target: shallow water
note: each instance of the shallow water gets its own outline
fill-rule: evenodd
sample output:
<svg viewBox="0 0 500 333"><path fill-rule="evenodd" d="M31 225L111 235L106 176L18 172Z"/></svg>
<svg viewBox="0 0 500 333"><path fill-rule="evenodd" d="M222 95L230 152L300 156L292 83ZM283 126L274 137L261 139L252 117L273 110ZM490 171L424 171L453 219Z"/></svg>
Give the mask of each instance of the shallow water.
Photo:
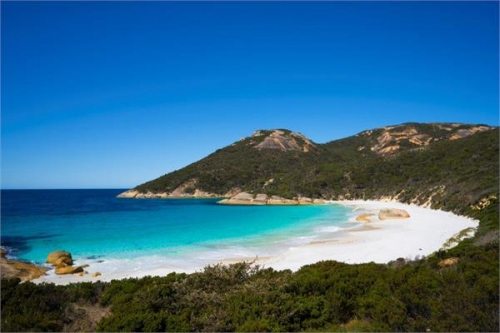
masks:
<svg viewBox="0 0 500 333"><path fill-rule="evenodd" d="M335 232L347 221L352 213L351 209L337 205L303 206L224 206L216 204L217 199L181 199L153 200L119 199L115 196L123 190L2 190L2 214L1 227L2 245L8 247L12 256L40 263L44 261L49 252L60 249L70 251L76 259L126 259L158 254L174 259L194 257L217 260L218 256L271 255L280 249L310 241Z"/></svg>

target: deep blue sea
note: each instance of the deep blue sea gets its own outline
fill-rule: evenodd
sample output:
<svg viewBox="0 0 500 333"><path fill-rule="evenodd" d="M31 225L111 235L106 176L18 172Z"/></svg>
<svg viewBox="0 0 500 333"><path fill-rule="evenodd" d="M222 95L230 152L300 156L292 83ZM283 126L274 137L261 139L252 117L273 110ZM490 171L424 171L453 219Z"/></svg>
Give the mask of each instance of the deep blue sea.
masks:
<svg viewBox="0 0 500 333"><path fill-rule="evenodd" d="M243 249L249 254L272 253L273 249L320 237L322 233L334 232L347 221L351 213L350 209L336 205L304 206L225 206L216 204L217 199L142 199L119 199L115 196L124 190L1 190L1 243L8 248L12 256L40 263L44 262L49 252L60 249L70 251L74 258L123 258L127 259L152 254L185 258L200 251L210 251L215 259L219 250L234 251Z"/></svg>

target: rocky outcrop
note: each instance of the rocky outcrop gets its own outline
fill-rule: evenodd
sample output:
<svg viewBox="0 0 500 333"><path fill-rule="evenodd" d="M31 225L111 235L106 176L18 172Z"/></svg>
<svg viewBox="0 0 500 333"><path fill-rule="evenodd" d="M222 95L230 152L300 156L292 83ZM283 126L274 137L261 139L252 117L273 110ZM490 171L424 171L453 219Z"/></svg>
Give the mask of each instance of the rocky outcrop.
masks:
<svg viewBox="0 0 500 333"><path fill-rule="evenodd" d="M417 146L423 146L427 145L432 141L432 137L426 134L420 134L415 127L396 128L392 127L386 127L382 133L376 139L376 144L369 148L374 152L380 155L391 155L399 151L401 146L405 142L409 142Z"/></svg>
<svg viewBox="0 0 500 333"><path fill-rule="evenodd" d="M299 204L306 205L314 204L313 203L313 199L308 197L299 197L297 200Z"/></svg>
<svg viewBox="0 0 500 333"><path fill-rule="evenodd" d="M361 214L356 217L356 221L361 222L371 222L374 215L375 214L367 213L363 213L365 214Z"/></svg>
<svg viewBox="0 0 500 333"><path fill-rule="evenodd" d="M254 199L253 199L255 203L260 204L266 204L268 200L268 196L265 194L257 194Z"/></svg>
<svg viewBox="0 0 500 333"><path fill-rule="evenodd" d="M117 195L117 198L136 198L136 197L140 192L136 190L128 190L126 191L121 193Z"/></svg>
<svg viewBox="0 0 500 333"><path fill-rule="evenodd" d="M327 201L323 199L315 198L317 199L313 199L313 204L325 204Z"/></svg>
<svg viewBox="0 0 500 333"><path fill-rule="evenodd" d="M251 140L249 144L253 144L255 148L259 150L268 149L272 149L279 150L284 152L289 151L300 151L306 153L316 148L315 144L301 133L282 130L277 129L277 130L266 131L260 130L255 132L251 137L262 141L258 142Z"/></svg>
<svg viewBox="0 0 500 333"><path fill-rule="evenodd" d="M438 262L438 266L442 268L446 267L450 267L455 265L459 262L459 258L457 257L449 257L451 258L447 258Z"/></svg>
<svg viewBox="0 0 500 333"><path fill-rule="evenodd" d="M469 206L474 210L482 210L488 207L498 199L496 195L492 194L491 195L481 198L476 204Z"/></svg>
<svg viewBox="0 0 500 333"><path fill-rule="evenodd" d="M72 257L70 253L66 251L58 250L60 251L55 251L50 253L47 258L47 262L55 267L55 273L59 275L72 274L76 274L78 273L81 277L85 273L83 268L87 266L73 266L73 262Z"/></svg>
<svg viewBox="0 0 500 333"><path fill-rule="evenodd" d="M460 129L450 136L449 140L454 140L461 139L480 132L486 131L491 129L491 127L487 126L475 126L470 128L464 129Z"/></svg>
<svg viewBox="0 0 500 333"><path fill-rule="evenodd" d="M8 251L4 247L0 247L0 274L1 278L18 278L22 281L27 281L35 279L46 274L44 273L48 270L44 267L40 266L28 262L16 260L8 259L7 257Z"/></svg>
<svg viewBox="0 0 500 333"><path fill-rule="evenodd" d="M11 260L1 257L0 260L0 272L1 278L18 278L22 281L29 281L38 278L46 274L47 269L44 267L36 265L31 263L15 260Z"/></svg>
<svg viewBox="0 0 500 333"><path fill-rule="evenodd" d="M445 140L458 140L472 135L481 132L493 129L493 127L478 125L480 126L470 126L465 128L460 124L430 124L425 128L410 124L402 124L404 125L390 126L385 127L379 131L373 130L364 131L358 135L369 137L368 144L368 148L377 155L386 156L391 156L405 149L421 149L435 142ZM365 150L366 146L360 146L356 149L359 151Z"/></svg>
<svg viewBox="0 0 500 333"><path fill-rule="evenodd" d="M389 209L381 209L379 212L378 217L380 220L395 219L406 219L410 217L409 213L406 210L402 209L398 209L393 208Z"/></svg>
<svg viewBox="0 0 500 333"><path fill-rule="evenodd" d="M141 199L164 199L187 198L214 198L221 197L221 195L216 194L203 191L204 190L195 189L193 193L186 193L180 194L178 191L177 193L171 192L172 193L164 192L157 192L159 193L149 192L143 193L136 190L129 190L119 194L116 198L125 198L132 199L130 198Z"/></svg>
<svg viewBox="0 0 500 333"><path fill-rule="evenodd" d="M246 192L241 192L237 194L230 198L224 199L218 202L219 204L236 205L253 205L264 204L266 203L261 203L254 201L254 195Z"/></svg>
<svg viewBox="0 0 500 333"><path fill-rule="evenodd" d="M231 197L224 199L218 202L219 204L234 205L302 205L323 204L326 202L322 199L313 199L305 197L300 197L293 199L288 199L278 196L269 196L265 194L256 194L256 195L246 192L241 192Z"/></svg>
<svg viewBox="0 0 500 333"><path fill-rule="evenodd" d="M212 198L221 197L220 195L204 191L200 189L196 188L198 182L197 179L190 179L180 185L171 192L153 192L149 191L145 192L142 192L136 189L128 190L117 195L117 198L125 198L129 199L133 198L138 199L157 199L180 198Z"/></svg>
<svg viewBox="0 0 500 333"><path fill-rule="evenodd" d="M409 214L406 210L402 209L390 208L385 209L380 209L377 216L375 212L365 212L360 214L355 217L355 220L358 222L366 223L386 220L391 219L405 219L410 218Z"/></svg>
<svg viewBox="0 0 500 333"><path fill-rule="evenodd" d="M177 187L170 193L169 192L169 196L176 197L182 197L187 195L190 196L194 196L194 194L197 190L200 191L199 189L196 189L196 184L197 186L198 180L196 179L191 179L181 184Z"/></svg>
<svg viewBox="0 0 500 333"><path fill-rule="evenodd" d="M55 273L59 275L74 274L79 273L83 273L84 271L82 266L60 266L55 268Z"/></svg>
<svg viewBox="0 0 500 333"><path fill-rule="evenodd" d="M61 251L55 251L50 253L47 258L47 263L51 264L56 267L61 266L71 266L73 263L72 257L70 253L65 251L59 250Z"/></svg>
<svg viewBox="0 0 500 333"><path fill-rule="evenodd" d="M297 200L292 199L288 199L273 195L274 196L271 196L267 202L268 205L299 205L299 201Z"/></svg>

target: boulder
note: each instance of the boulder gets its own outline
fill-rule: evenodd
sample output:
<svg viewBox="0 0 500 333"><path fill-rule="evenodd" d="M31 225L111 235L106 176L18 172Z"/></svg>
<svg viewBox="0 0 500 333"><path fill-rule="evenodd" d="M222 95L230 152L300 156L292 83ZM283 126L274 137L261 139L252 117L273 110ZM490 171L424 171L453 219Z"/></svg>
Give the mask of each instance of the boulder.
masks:
<svg viewBox="0 0 500 333"><path fill-rule="evenodd" d="M96 272L92 274L92 277L97 277L102 275L100 272Z"/></svg>
<svg viewBox="0 0 500 333"><path fill-rule="evenodd" d="M396 219L405 219L410 217L409 213L405 210L401 209L390 208L392 209L381 209L378 215L379 220Z"/></svg>
<svg viewBox="0 0 500 333"><path fill-rule="evenodd" d="M80 266L65 266L63 267L56 267L55 272L55 273L59 275L70 274L83 273L83 268Z"/></svg>
<svg viewBox="0 0 500 333"><path fill-rule="evenodd" d="M65 266L72 265L73 263L72 257L70 253L65 251L59 250L61 251L55 251L50 253L47 258L47 263L49 263L55 266Z"/></svg>
<svg viewBox="0 0 500 333"><path fill-rule="evenodd" d="M45 267L38 266L31 263L14 260L9 260L4 258L0 258L0 274L1 278L18 278L22 281L29 281L38 278L43 275L44 275L47 270Z"/></svg>
<svg viewBox="0 0 500 333"><path fill-rule="evenodd" d="M207 192L199 189L195 189L193 196L193 197L198 198L207 198L216 197L217 195L213 193Z"/></svg>
<svg viewBox="0 0 500 333"><path fill-rule="evenodd" d="M361 214L356 217L356 221L361 222L371 222L371 217L375 216L373 215L375 214L367 213L363 213L365 214Z"/></svg>
<svg viewBox="0 0 500 333"><path fill-rule="evenodd" d="M442 268L447 267L453 266L457 264L459 262L459 258L457 257L452 257L445 259L441 260L438 264L438 266Z"/></svg>
<svg viewBox="0 0 500 333"><path fill-rule="evenodd" d="M251 194L247 192L241 192L230 198L234 200L250 201L252 200L254 196Z"/></svg>
<svg viewBox="0 0 500 333"><path fill-rule="evenodd" d="M313 199L306 197L300 197L296 199L287 199L279 196L273 195L270 198L268 195L260 193L255 195L245 192L239 192L239 193L229 198L218 201L219 204L236 205L299 205L320 204L324 204L326 200L320 199Z"/></svg>
<svg viewBox="0 0 500 333"><path fill-rule="evenodd" d="M266 203L264 202L255 202L253 198L254 198L254 195L246 192L241 192L230 198L226 199L224 199L218 202L219 204L238 205L261 205Z"/></svg>
<svg viewBox="0 0 500 333"><path fill-rule="evenodd" d="M273 195L268 201L268 204L271 205L297 205L299 204L298 200L288 199L283 198L278 196Z"/></svg>
<svg viewBox="0 0 500 333"><path fill-rule="evenodd" d="M259 203L266 204L268 197L266 194L257 194L254 200L254 202L258 204Z"/></svg>
<svg viewBox="0 0 500 333"><path fill-rule="evenodd" d="M64 256L65 257L61 257L57 258L53 264L56 268L57 267L71 266L73 263L72 259L73 258Z"/></svg>
<svg viewBox="0 0 500 333"><path fill-rule="evenodd" d="M389 155L393 154L399 150L400 149L400 145L391 145L378 150L378 153L382 155Z"/></svg>
<svg viewBox="0 0 500 333"><path fill-rule="evenodd" d="M119 198L134 198L140 193L136 190L128 190L126 191L121 193L116 197Z"/></svg>
<svg viewBox="0 0 500 333"><path fill-rule="evenodd" d="M299 197L298 199L298 203L302 205L314 204L313 203L313 199L306 197Z"/></svg>

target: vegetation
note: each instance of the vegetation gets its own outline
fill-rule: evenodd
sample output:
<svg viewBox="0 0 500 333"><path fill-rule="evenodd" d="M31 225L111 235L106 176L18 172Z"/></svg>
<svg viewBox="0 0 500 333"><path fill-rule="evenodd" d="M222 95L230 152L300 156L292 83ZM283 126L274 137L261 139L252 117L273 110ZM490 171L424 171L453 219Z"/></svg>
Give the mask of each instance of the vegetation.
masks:
<svg viewBox="0 0 500 333"><path fill-rule="evenodd" d="M362 162L354 160L347 163L347 167L342 168L340 173L335 171L335 164L323 165L326 170L318 175L318 179L313 184L313 188L324 186L323 194L341 193L345 196L357 198L378 198L382 196L395 196L400 193L398 200L405 202L413 201L422 204L432 196L432 207L463 213L471 205L490 194L498 194L498 138L498 131L492 130L454 141L440 141L422 150L410 150L389 158L366 159Z"/></svg>
<svg viewBox="0 0 500 333"><path fill-rule="evenodd" d="M498 195L498 129L478 133L458 140L447 140L451 135L475 127L471 125L457 125L452 131L443 129L443 124L420 124L410 123L395 127L398 133L410 130L416 130L418 134L432 139L430 145L418 146L407 140L399 142L400 148L397 154L386 156L377 154L372 150L384 129L363 132L355 136L322 144L315 144L315 149L307 153L295 150L283 151L272 149L255 149L255 145L270 133L265 131L263 136L246 138L220 150L195 163L137 187L140 192L170 192L182 184L193 179L197 180L196 187L205 191L222 195L235 188L252 193L262 193L290 198L301 196L330 199L343 198L379 198L383 196L398 196L398 200L422 204L429 200L433 207L464 213L466 208L488 195Z"/></svg>
<svg viewBox="0 0 500 333"><path fill-rule="evenodd" d="M203 159L186 167L139 186L136 189L142 192L170 192L182 184L193 179L197 179L197 188L212 193L223 194L234 188L239 188L251 191L261 190L268 179L273 178L279 179L292 173L298 178L303 170L312 170L314 166L321 162L323 149L314 150L306 154L300 151L292 151L280 152L270 149L259 150L254 148L265 136L252 137L244 139L217 151ZM294 195L294 189L282 186L280 194L291 196ZM277 191L273 189L269 191Z"/></svg>
<svg viewBox="0 0 500 333"><path fill-rule="evenodd" d="M295 273L256 268L247 263L240 263L228 267L218 266L207 267L203 272L186 275L173 273L163 277L151 277L113 281L109 283L81 283L67 286L39 285L11 280L2 280L2 331L55 331L66 330L73 325L75 305L89 304L101 309L111 308L111 313L94 326L88 326L88 330L113 331L425 331L498 331L498 275L498 239L481 245L477 244L479 236L448 251L441 251L426 259L405 263L400 260L387 265L373 264L350 265L331 261L326 261L304 267ZM459 262L455 266L442 268L438 264L441 259L458 256ZM481 223L488 217L498 216L498 205L494 204L481 218Z"/></svg>
<svg viewBox="0 0 500 333"><path fill-rule="evenodd" d="M400 200L423 203L431 197L433 206L462 213L480 220L480 226L474 238L461 241L458 246L423 259L410 262L401 259L386 265L374 264L349 265L333 261L325 261L303 267L297 272L260 269L245 262L227 267L212 266L199 273L129 279L104 283L82 283L65 286L46 284L21 283L17 280L1 280L1 331L69 331L77 329L107 331L493 331L499 330L498 151L498 133L495 129L455 141L442 140L418 151L411 147L395 155L382 157L368 151L358 151L358 147L370 144L371 136L357 136L323 145L307 154L297 151L282 152L255 150L246 140L217 152L194 164L140 187L151 190L170 190L195 176L204 190L221 193L235 186L256 191L287 196L299 194L328 197L341 195L353 198L373 198L399 195ZM459 262L446 268L440 265L441 259L457 257ZM262 186L272 176L277 180L268 186ZM97 320L94 313L101 313Z"/></svg>

